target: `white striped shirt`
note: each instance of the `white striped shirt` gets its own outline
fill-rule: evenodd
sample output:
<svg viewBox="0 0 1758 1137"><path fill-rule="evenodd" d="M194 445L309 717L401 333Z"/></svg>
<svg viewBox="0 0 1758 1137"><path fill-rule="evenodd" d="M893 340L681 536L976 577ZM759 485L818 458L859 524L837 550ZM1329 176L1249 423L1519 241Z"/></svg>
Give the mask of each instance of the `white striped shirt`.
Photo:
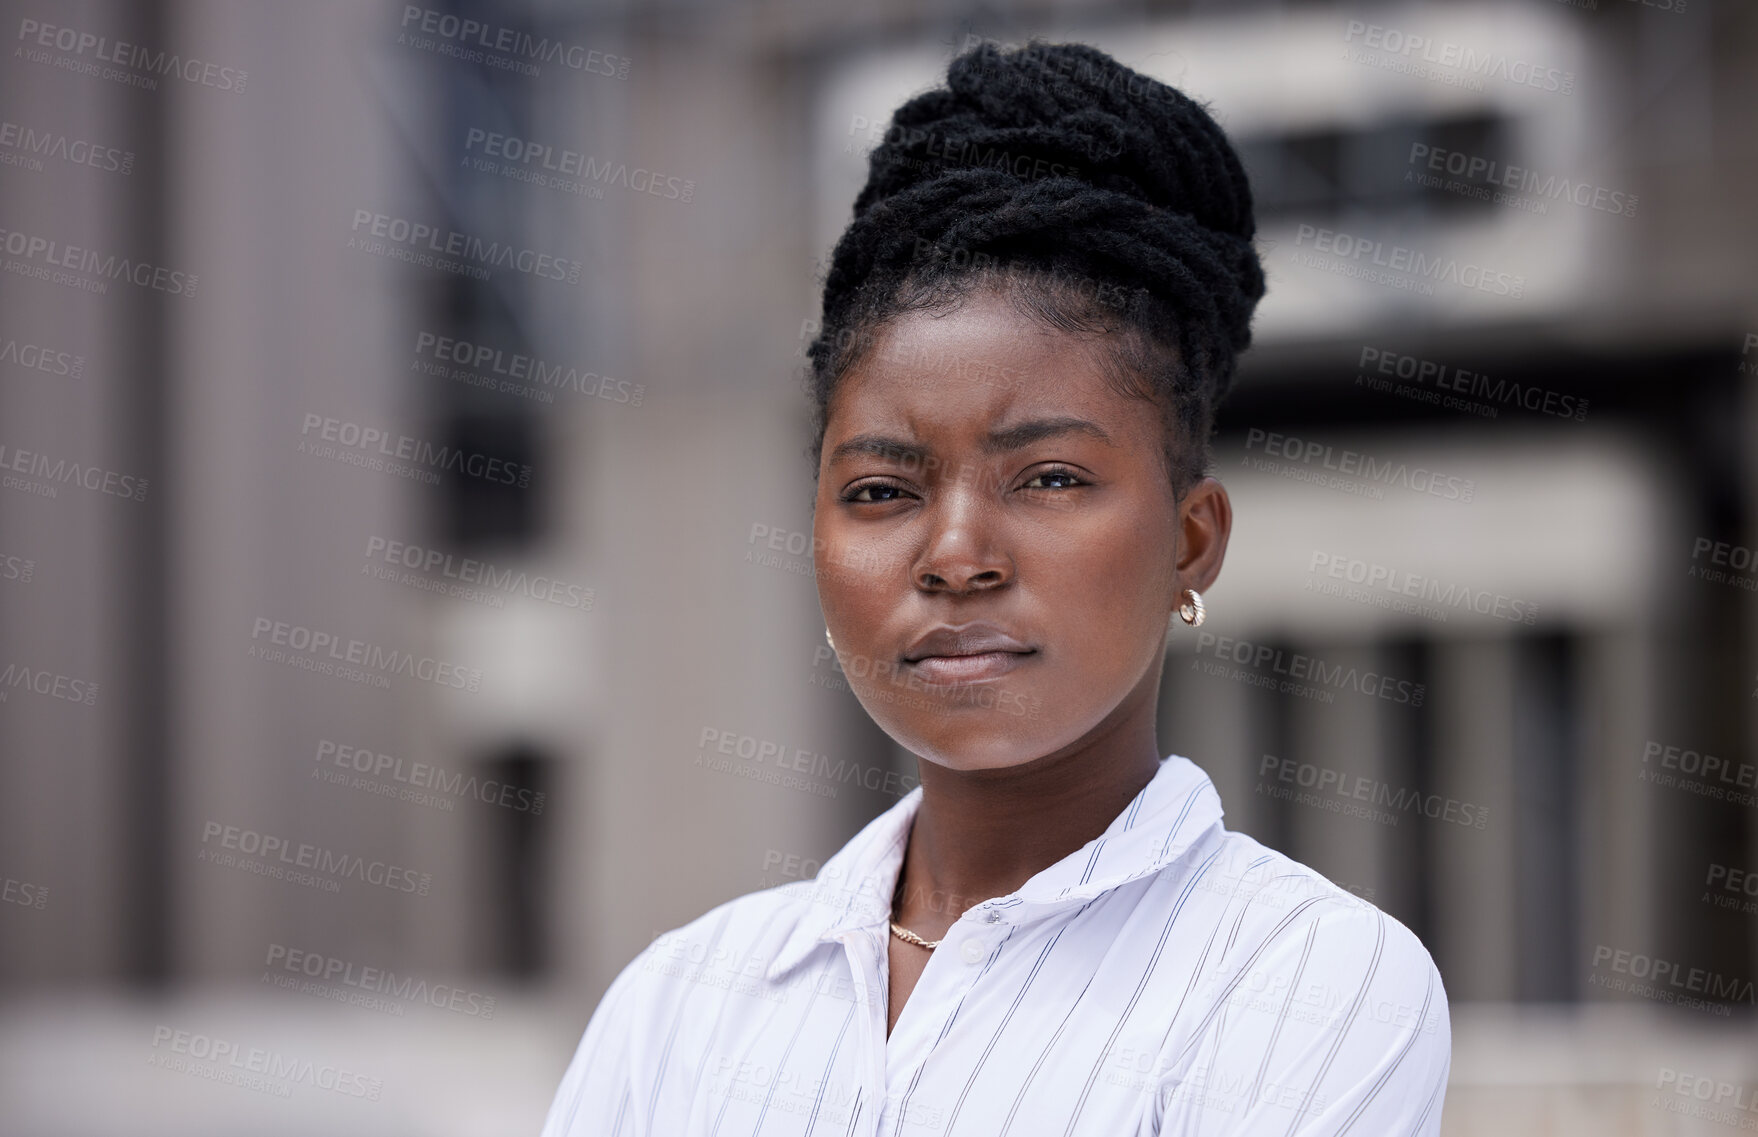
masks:
<svg viewBox="0 0 1758 1137"><path fill-rule="evenodd" d="M1209 778L1185 757L1168 755L1151 781L1097 839L1033 876L1014 893L970 907L943 936L886 1038L889 908L921 786L874 819L823 865L817 877L741 896L654 940L613 981L591 1018L548 1113L542 1137L695 1137L699 1135L1089 1135L1107 1137L1153 1134L1436 1135L1450 1060L1450 1021L1441 979L1422 943L1403 925L1297 862L1223 826L1220 800Z"/></svg>

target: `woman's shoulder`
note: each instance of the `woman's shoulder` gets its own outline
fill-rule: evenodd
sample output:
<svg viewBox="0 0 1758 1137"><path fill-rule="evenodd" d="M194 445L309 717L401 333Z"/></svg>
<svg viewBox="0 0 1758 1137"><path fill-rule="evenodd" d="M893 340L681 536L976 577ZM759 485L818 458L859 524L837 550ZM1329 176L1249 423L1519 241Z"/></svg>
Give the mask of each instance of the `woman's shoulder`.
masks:
<svg viewBox="0 0 1758 1137"><path fill-rule="evenodd" d="M692 996L711 996L717 1000L732 992L764 999L783 996L770 981L775 963L809 924L812 913L831 901L814 880L796 880L736 896L711 907L697 917L658 934L625 965L615 984L637 988L640 1002L666 1001Z"/></svg>
<svg viewBox="0 0 1758 1137"><path fill-rule="evenodd" d="M741 1003L753 1010L788 1000L788 988L766 980L770 960L810 906L810 881L795 881L734 897L653 938L624 964L597 1004L553 1102L544 1131L546 1137L603 1130L596 1127L618 1111L632 1109L639 1120L652 1106L666 1064L700 1052L700 1042L729 1008ZM636 1131L648 1132L646 1121L637 1121Z"/></svg>
<svg viewBox="0 0 1758 1137"><path fill-rule="evenodd" d="M720 902L693 919L658 936L650 947L674 957L686 949L697 955L706 950L726 951L736 948L748 954L778 948L797 924L823 901L822 889L815 880L801 879L751 891Z"/></svg>
<svg viewBox="0 0 1758 1137"><path fill-rule="evenodd" d="M1240 832L1221 829L1208 858L1195 869L1191 887L1209 892L1225 939L1215 954L1215 970L1228 981L1263 989L1284 990L1347 1005L1359 999L1391 1002L1378 1013L1392 1014L1427 1033L1447 1032L1448 1008L1442 977L1428 949L1414 931L1365 895L1346 889L1311 867Z"/></svg>
<svg viewBox="0 0 1758 1137"><path fill-rule="evenodd" d="M1434 1133L1450 1067L1450 1022L1444 986L1430 954L1413 930L1368 899L1338 885L1307 865L1244 834L1216 827L1167 882L1178 916L1190 933L1167 979L1172 1022L1160 1051L1162 1131L1204 1131L1213 1110L1222 1111L1245 1131L1343 1132Z"/></svg>

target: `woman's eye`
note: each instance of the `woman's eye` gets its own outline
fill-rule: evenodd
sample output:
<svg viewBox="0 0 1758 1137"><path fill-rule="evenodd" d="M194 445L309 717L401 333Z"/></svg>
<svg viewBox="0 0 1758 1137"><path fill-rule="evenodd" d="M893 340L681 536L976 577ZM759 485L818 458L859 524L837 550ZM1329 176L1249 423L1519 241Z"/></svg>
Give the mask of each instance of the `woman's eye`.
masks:
<svg viewBox="0 0 1758 1137"><path fill-rule="evenodd" d="M865 497L859 496L865 493L881 494L888 493L896 494L902 492L900 488L892 485L871 483L858 486L842 499L846 502L880 502L894 500L896 498L880 496Z"/></svg>
<svg viewBox="0 0 1758 1137"><path fill-rule="evenodd" d="M907 493L901 487L884 483L865 483L847 491L841 500L846 503L880 503L898 500ZM1040 488L1057 490L1088 484L1072 471L1063 469L1052 469L1039 472L1021 488ZM1049 484L1039 485L1033 484L1047 479Z"/></svg>
<svg viewBox="0 0 1758 1137"><path fill-rule="evenodd" d="M1040 487L1053 489L1070 488L1075 485L1086 484L1070 470L1054 469L1041 472L1033 477L1023 488L1034 488L1031 483L1044 479L1064 479L1064 484Z"/></svg>

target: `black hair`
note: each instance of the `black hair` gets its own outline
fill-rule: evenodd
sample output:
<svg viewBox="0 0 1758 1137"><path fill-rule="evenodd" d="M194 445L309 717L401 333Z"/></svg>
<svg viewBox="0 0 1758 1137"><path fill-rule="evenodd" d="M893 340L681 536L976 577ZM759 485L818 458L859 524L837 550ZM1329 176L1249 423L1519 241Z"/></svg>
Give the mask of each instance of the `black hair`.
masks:
<svg viewBox="0 0 1758 1137"><path fill-rule="evenodd" d="M1203 107L1172 87L1127 68L1093 46L1032 41L1009 52L985 42L950 61L945 85L914 96L896 110L884 138L870 154L868 180L854 202L852 219L834 248L824 281L820 329L807 351L814 437L809 453L817 477L829 405L839 381L860 360L889 322L908 312L949 310L978 288L996 290L1025 315L1053 328L1093 338L1109 381L1121 392L1152 400L1161 411L1166 471L1177 493L1207 471L1215 406L1231 386L1236 356L1250 343L1250 319L1266 285L1255 247L1252 198L1243 167L1223 132Z"/></svg>

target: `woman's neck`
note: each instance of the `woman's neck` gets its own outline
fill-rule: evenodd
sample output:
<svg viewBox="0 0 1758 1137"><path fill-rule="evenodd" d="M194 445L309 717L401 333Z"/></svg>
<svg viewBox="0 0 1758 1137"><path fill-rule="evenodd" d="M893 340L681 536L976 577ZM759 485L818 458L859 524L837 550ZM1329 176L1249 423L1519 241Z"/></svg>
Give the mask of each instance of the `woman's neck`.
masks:
<svg viewBox="0 0 1758 1137"><path fill-rule="evenodd" d="M969 906L1013 892L1035 875L1098 837L1156 775L1160 759L1151 729L1122 738L1112 736L1083 749L1006 768L965 771L918 759L923 793L909 835L900 875L899 923L924 938L937 939Z"/></svg>

